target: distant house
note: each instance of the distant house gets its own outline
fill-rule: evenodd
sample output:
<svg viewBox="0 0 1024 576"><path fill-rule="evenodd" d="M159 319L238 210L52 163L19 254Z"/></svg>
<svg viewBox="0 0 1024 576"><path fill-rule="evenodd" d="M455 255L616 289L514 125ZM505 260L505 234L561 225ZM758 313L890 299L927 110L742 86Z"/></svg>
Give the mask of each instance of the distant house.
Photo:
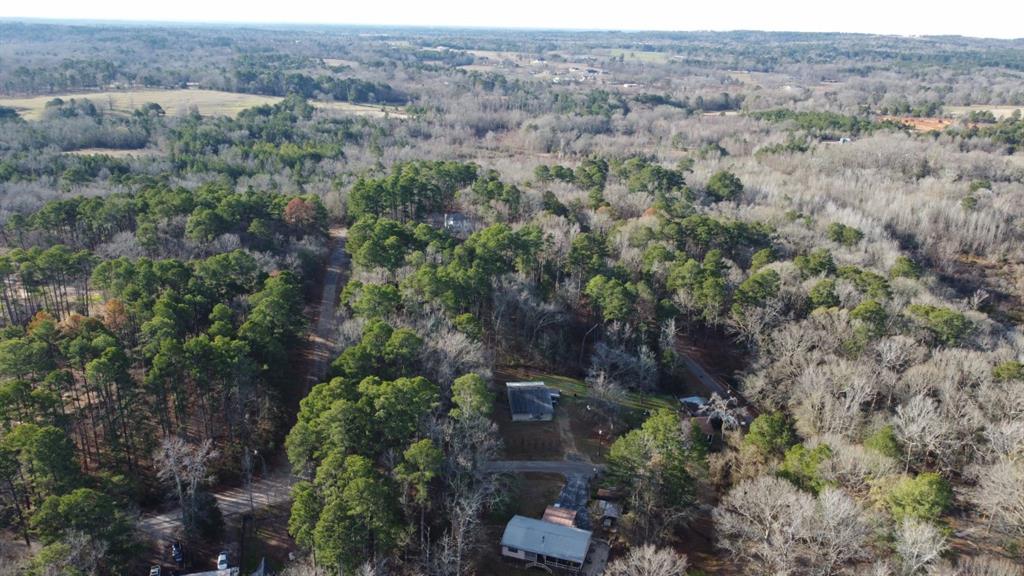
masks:
<svg viewBox="0 0 1024 576"><path fill-rule="evenodd" d="M551 390L542 382L508 382L506 385L509 404L512 420L516 422L529 421L549 421L553 419L554 411Z"/></svg>
<svg viewBox="0 0 1024 576"><path fill-rule="evenodd" d="M468 235L474 231L476 227L476 222L471 218L462 213L455 212L453 213L445 213L443 217L443 227L453 234L460 237Z"/></svg>
<svg viewBox="0 0 1024 576"><path fill-rule="evenodd" d="M507 525L501 541L502 555L506 558L521 561L528 566L540 566L559 569L578 574L585 563L590 548L592 533L589 531L517 515L512 518Z"/></svg>

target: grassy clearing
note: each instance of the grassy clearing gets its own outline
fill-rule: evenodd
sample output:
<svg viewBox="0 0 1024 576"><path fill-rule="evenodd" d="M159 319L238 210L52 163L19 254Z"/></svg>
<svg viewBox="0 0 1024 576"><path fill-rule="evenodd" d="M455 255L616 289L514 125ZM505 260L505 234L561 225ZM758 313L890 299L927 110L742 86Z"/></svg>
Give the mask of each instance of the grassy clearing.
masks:
<svg viewBox="0 0 1024 576"><path fill-rule="evenodd" d="M976 111L990 111L998 119L1009 117L1016 110L1020 110L1024 114L1024 107L1020 106L1006 105L973 105L969 106L946 106L943 108L945 113L954 117L962 117Z"/></svg>
<svg viewBox="0 0 1024 576"><path fill-rule="evenodd" d="M496 376L497 380L506 379L503 381L543 381L548 385L561 391L564 396L573 396L586 397L590 394L585 383L579 379L523 368L504 368L497 371ZM651 411L661 408L677 409L676 400L671 396L663 394L650 394L631 392L619 403L624 407L635 410L644 410Z"/></svg>
<svg viewBox="0 0 1024 576"><path fill-rule="evenodd" d="M333 112L366 116L375 117L383 117L388 116L402 118L407 117L407 114L400 108L393 106L359 104L344 102L313 102L314 106L322 110Z"/></svg>
<svg viewBox="0 0 1024 576"><path fill-rule="evenodd" d="M116 158L122 158L135 157L137 158L155 156L162 154L160 150L150 148L138 149L99 148L86 148L84 149L64 152L65 154L83 156L100 155L104 155Z"/></svg>
<svg viewBox="0 0 1024 576"><path fill-rule="evenodd" d="M605 55L616 57L622 56L624 61L629 61L664 64L670 61L672 57L670 53L654 51L645 51L618 49L611 49L605 52Z"/></svg>
<svg viewBox="0 0 1024 576"><path fill-rule="evenodd" d="M354 68L359 66L358 62L351 60L332 58L324 58L323 61L325 65L335 67L346 66Z"/></svg>
<svg viewBox="0 0 1024 576"><path fill-rule="evenodd" d="M88 99L104 112L118 114L129 114L146 103L154 102L160 105L168 115L179 116L187 114L191 106L196 106L201 114L216 116L234 116L244 109L280 102L283 98L278 97L236 93L212 90L184 89L180 90L131 90L51 95L22 98L0 98L0 106L12 107L25 119L30 121L39 120L43 117L46 103L55 98L68 99ZM315 107L332 112L379 117L387 115L402 117L406 116L399 108L374 105L355 104L343 102L314 102Z"/></svg>

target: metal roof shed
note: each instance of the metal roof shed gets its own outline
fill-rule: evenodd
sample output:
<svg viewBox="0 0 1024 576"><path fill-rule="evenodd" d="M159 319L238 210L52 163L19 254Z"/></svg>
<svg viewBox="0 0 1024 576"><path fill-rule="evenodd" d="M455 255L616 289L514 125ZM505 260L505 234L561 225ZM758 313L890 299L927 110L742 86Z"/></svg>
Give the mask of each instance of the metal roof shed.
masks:
<svg viewBox="0 0 1024 576"><path fill-rule="evenodd" d="M553 419L554 411L550 389L542 382L506 382L507 393L511 415L513 421L549 421Z"/></svg>
<svg viewBox="0 0 1024 576"><path fill-rule="evenodd" d="M590 545L592 533L588 531L553 523L516 515L509 521L502 538L503 555L510 556L524 552L532 556L534 561L549 564L559 564L558 560L570 564L581 565L585 562Z"/></svg>

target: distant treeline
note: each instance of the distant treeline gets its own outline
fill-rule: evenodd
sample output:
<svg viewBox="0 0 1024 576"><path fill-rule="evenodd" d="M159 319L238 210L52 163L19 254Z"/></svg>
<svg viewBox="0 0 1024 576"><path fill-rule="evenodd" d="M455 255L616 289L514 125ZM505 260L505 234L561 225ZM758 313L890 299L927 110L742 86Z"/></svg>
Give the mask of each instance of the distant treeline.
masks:
<svg viewBox="0 0 1024 576"><path fill-rule="evenodd" d="M384 103L403 104L409 101L407 97L387 84L362 80L354 78L337 78L325 75L315 77L299 72L289 72L249 61L243 61L236 69L234 75L234 91L275 96L299 95L305 98L315 98L327 96L336 101L359 103Z"/></svg>
<svg viewBox="0 0 1024 576"><path fill-rule="evenodd" d="M882 128L903 129L900 124L890 121L876 121L868 117L846 115L825 111L814 111L802 112L786 109L775 109L750 113L751 117L773 123L792 122L798 129L806 131L820 138L834 138L842 136L856 136L869 133Z"/></svg>

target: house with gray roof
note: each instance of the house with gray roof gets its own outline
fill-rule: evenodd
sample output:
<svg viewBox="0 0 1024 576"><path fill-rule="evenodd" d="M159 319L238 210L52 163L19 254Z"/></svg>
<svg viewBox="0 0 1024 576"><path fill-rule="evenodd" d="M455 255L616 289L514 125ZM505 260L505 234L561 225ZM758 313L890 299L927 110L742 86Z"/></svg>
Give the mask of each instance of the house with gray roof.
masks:
<svg viewBox="0 0 1024 576"><path fill-rule="evenodd" d="M547 569L557 569L576 574L582 570L587 558L591 545L592 532L565 525L516 515L507 524L501 542L503 557L523 562L526 567L543 567Z"/></svg>

